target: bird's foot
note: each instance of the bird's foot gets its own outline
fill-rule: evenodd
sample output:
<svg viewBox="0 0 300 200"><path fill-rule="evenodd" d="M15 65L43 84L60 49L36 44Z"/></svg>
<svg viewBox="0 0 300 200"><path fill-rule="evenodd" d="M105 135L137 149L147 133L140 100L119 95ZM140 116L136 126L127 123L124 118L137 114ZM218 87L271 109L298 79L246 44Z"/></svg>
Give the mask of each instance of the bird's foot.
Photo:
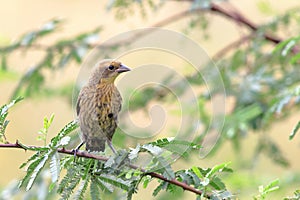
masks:
<svg viewBox="0 0 300 200"><path fill-rule="evenodd" d="M73 156L74 154L74 161L75 161L77 153L78 153L80 148L81 148L84 143L85 142L81 142L76 148L72 150Z"/></svg>

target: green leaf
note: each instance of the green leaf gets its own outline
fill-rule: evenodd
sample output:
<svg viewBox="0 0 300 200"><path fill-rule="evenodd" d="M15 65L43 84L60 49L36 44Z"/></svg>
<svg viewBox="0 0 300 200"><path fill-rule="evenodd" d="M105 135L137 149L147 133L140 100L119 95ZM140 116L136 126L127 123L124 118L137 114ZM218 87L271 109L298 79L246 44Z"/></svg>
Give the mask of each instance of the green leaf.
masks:
<svg viewBox="0 0 300 200"><path fill-rule="evenodd" d="M57 136L53 137L51 140L51 147L55 147L55 148L59 147L60 144L61 146L60 140L66 136L77 128L78 128L78 124L76 120L70 122L61 129Z"/></svg>
<svg viewBox="0 0 300 200"><path fill-rule="evenodd" d="M221 179L217 177L213 177L210 181L209 184L216 190L221 191L226 189L225 185L221 180Z"/></svg>
<svg viewBox="0 0 300 200"><path fill-rule="evenodd" d="M267 194L268 193L272 192L279 189L278 183L279 185L279 179L277 179L271 182L265 187L264 188L263 192Z"/></svg>
<svg viewBox="0 0 300 200"><path fill-rule="evenodd" d="M176 176L180 178L181 180L179 181L187 183L188 185L192 185L194 181L191 176L187 174L188 170L181 170L176 172Z"/></svg>
<svg viewBox="0 0 300 200"><path fill-rule="evenodd" d="M204 177L201 173L199 169L197 169L199 168L194 166L193 165L192 170L200 179Z"/></svg>
<svg viewBox="0 0 300 200"><path fill-rule="evenodd" d="M9 109L14 105L20 101L23 100L23 97L16 97L18 98L14 99L8 104L3 105L0 109L0 118L2 122L3 118L2 120L3 116L5 118L7 115Z"/></svg>
<svg viewBox="0 0 300 200"><path fill-rule="evenodd" d="M173 179L175 178L175 174L171 167L170 162L167 161L164 157L160 156L153 158L153 163L157 163L157 165L149 169L151 170L148 171L162 171L163 176L167 178L169 180Z"/></svg>
<svg viewBox="0 0 300 200"><path fill-rule="evenodd" d="M202 185L202 182L196 174L189 170L185 173L188 175L192 178L193 182L192 184L196 186L194 187L199 187L201 182ZM205 186L204 183L203 185Z"/></svg>
<svg viewBox="0 0 300 200"><path fill-rule="evenodd" d="M67 173L61 181L57 190L58 193L61 194L61 198L62 200L69 199L69 198L74 191L74 190L79 183L82 177L81 173L80 172L85 169L80 165L74 164L69 166Z"/></svg>
<svg viewBox="0 0 300 200"><path fill-rule="evenodd" d="M69 143L71 139L71 137L67 136L64 137L60 140L58 145L61 147L63 147L69 144Z"/></svg>
<svg viewBox="0 0 300 200"><path fill-rule="evenodd" d="M59 178L60 172L60 163L59 156L57 152L56 152L51 156L50 163L50 170L52 182L53 183L57 182Z"/></svg>
<svg viewBox="0 0 300 200"><path fill-rule="evenodd" d="M276 13L273 8L270 2L265 0L261 0L257 2L257 6L262 13L269 15L274 15L274 13Z"/></svg>
<svg viewBox="0 0 300 200"><path fill-rule="evenodd" d="M112 193L114 190L114 189L111 184L107 183L103 181L98 177L94 177L92 181L94 181L97 186L103 191Z"/></svg>
<svg viewBox="0 0 300 200"><path fill-rule="evenodd" d="M129 159L132 160L138 157L138 153L140 152L140 148L141 148L140 144L137 144L136 148L132 149L132 147L128 156Z"/></svg>
<svg viewBox="0 0 300 200"><path fill-rule="evenodd" d="M259 186L259 192L260 194L253 198L258 199L265 199L267 195L268 194L279 189L278 183L279 185L279 180L277 179L273 181L268 184L268 185L264 187L263 185Z"/></svg>
<svg viewBox="0 0 300 200"><path fill-rule="evenodd" d="M22 38L20 42L21 45L24 46L28 46L32 44L36 38L37 34L36 32L31 32L26 34L22 37Z"/></svg>
<svg viewBox="0 0 300 200"><path fill-rule="evenodd" d="M226 162L228 163L223 163L215 166L206 174L206 178L207 176L208 178L215 174L216 172L220 172L223 171L224 168L228 168L226 167L232 163L230 162Z"/></svg>
<svg viewBox="0 0 300 200"><path fill-rule="evenodd" d="M41 171L47 161L49 157L51 152L48 152L42 156L36 157L36 159L34 159L28 167L27 172L25 176L22 180L19 185L19 187L21 187L26 184L26 191L30 190L32 186L38 175Z"/></svg>
<svg viewBox="0 0 300 200"><path fill-rule="evenodd" d="M67 53L69 54L63 55L62 56L58 64L58 67L62 68L63 67L67 64L68 64L68 63L71 59L72 58L72 54L71 53Z"/></svg>
<svg viewBox="0 0 300 200"><path fill-rule="evenodd" d="M151 145L160 147L173 153L182 156L186 157L189 155L187 154L190 150L195 149L200 149L200 145L194 143L189 141L179 140L174 140L174 138L164 138L162 139L156 140L158 141L147 143Z"/></svg>
<svg viewBox="0 0 300 200"><path fill-rule="evenodd" d="M37 133L42 134L36 138L39 140L42 140L44 142L44 146L46 146L46 141L48 133L48 131L52 123L54 118L54 114L51 114L50 118L49 119L46 117L44 117L43 124L43 129L39 130L39 132Z"/></svg>
<svg viewBox="0 0 300 200"><path fill-rule="evenodd" d="M290 63L293 64L297 64L297 63L300 59L300 53L297 53L297 54L293 56L290 60Z"/></svg>
<svg viewBox="0 0 300 200"><path fill-rule="evenodd" d="M296 190L294 193L294 196L290 197L287 197L283 199L285 200L299 200L300 198L300 190Z"/></svg>
<svg viewBox="0 0 300 200"><path fill-rule="evenodd" d="M54 19L44 24L39 31L39 35L42 36L52 32L59 26L57 25L63 21L59 19Z"/></svg>
<svg viewBox="0 0 300 200"><path fill-rule="evenodd" d="M112 167L115 163L114 157L112 156L110 157L109 158L105 163L104 167L107 168L108 168Z"/></svg>
<svg viewBox="0 0 300 200"><path fill-rule="evenodd" d="M104 174L99 176L100 180L104 181L105 182L127 191L129 189L130 183L129 181L125 181L122 179L112 175L111 175Z"/></svg>
<svg viewBox="0 0 300 200"><path fill-rule="evenodd" d="M85 199L84 196L84 194L88 186L90 178L88 177L90 176L86 176L85 179L82 179L79 184L79 186L75 194L73 199L77 200L81 200Z"/></svg>
<svg viewBox="0 0 300 200"><path fill-rule="evenodd" d="M296 125L290 134L289 139L290 140L292 140L296 134L300 127L300 121L298 121L297 125Z"/></svg>
<svg viewBox="0 0 300 200"><path fill-rule="evenodd" d="M101 199L99 185L95 178L92 178L91 181L90 187L90 191L91 199L94 200L99 200Z"/></svg>
<svg viewBox="0 0 300 200"><path fill-rule="evenodd" d="M30 177L30 178L26 187L26 191L30 190L39 173L40 173L42 169L45 165L48 159L48 155L47 153L35 168L33 171L33 172Z"/></svg>
<svg viewBox="0 0 300 200"><path fill-rule="evenodd" d="M40 155L40 152L38 152L36 153L30 157L27 161L21 164L19 168L20 169L24 168L27 164L34 161L38 159Z"/></svg>
<svg viewBox="0 0 300 200"><path fill-rule="evenodd" d="M49 191L48 189L49 193L53 191L53 189L56 187L56 183L52 182L49 186Z"/></svg>
<svg viewBox="0 0 300 200"><path fill-rule="evenodd" d="M148 151L152 154L156 156L160 155L163 151L160 147L152 145L153 144L146 144L142 146L142 148Z"/></svg>
<svg viewBox="0 0 300 200"><path fill-rule="evenodd" d="M29 46L35 42L39 37L44 36L52 32L57 28L57 24L59 24L60 20L56 19L52 20L43 25L41 28L35 31L30 32L21 37L20 41L18 42L23 46Z"/></svg>
<svg viewBox="0 0 300 200"><path fill-rule="evenodd" d="M158 194L161 190L166 189L169 183L167 182L162 181L155 189L152 194L153 197L154 195L154 197L158 195Z"/></svg>
<svg viewBox="0 0 300 200"><path fill-rule="evenodd" d="M143 188L147 188L147 187L149 183L152 179L151 176L144 176L143 179Z"/></svg>

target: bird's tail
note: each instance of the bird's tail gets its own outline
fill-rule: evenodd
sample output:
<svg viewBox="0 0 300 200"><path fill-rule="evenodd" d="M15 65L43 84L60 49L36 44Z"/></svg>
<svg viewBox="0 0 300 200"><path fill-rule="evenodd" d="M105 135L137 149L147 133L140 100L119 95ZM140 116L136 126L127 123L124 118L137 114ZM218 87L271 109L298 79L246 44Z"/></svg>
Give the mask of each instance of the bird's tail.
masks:
<svg viewBox="0 0 300 200"><path fill-rule="evenodd" d="M102 153L105 149L105 142L107 141L99 138L87 138L86 143L86 150L91 152L95 151L97 152L102 151Z"/></svg>

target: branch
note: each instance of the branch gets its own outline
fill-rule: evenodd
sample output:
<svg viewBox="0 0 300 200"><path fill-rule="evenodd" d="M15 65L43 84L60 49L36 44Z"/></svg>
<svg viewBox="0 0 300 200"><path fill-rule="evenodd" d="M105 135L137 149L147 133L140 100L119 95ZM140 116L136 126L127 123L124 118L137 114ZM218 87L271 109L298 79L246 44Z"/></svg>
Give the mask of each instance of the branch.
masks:
<svg viewBox="0 0 300 200"><path fill-rule="evenodd" d="M217 4L213 3L212 2L208 11L212 12L225 17L239 24L241 24L249 28L252 32L256 32L259 30L260 26L251 21L250 19L246 17L240 12L231 4L227 2L226 1L227 5L229 5L234 9L228 10ZM243 37L236 41L226 46L215 55L214 57L219 57L225 53L229 50L243 43L249 39L250 39L252 34L248 36ZM267 40L275 44L277 44L283 41L283 39L271 34L267 33L263 33L263 37ZM295 54L300 52L300 48L298 46L294 46L291 51ZM192 10L189 12L194 12L205 11L201 8L197 8L197 9ZM187 1L192 2L195 0L180 0L183 1Z"/></svg>
<svg viewBox="0 0 300 200"><path fill-rule="evenodd" d="M249 28L253 31L255 32L258 31L259 27L258 25L257 25L249 19L242 15L236 8L235 11L229 11L220 6L219 6L216 4L212 3L211 6L210 10L224 16L237 23L242 24ZM263 35L265 39L266 39L276 44L280 43L283 40L275 36L264 33Z"/></svg>
<svg viewBox="0 0 300 200"><path fill-rule="evenodd" d="M257 32L259 30L260 26L256 24L246 17L240 12L230 4L227 2L233 9L227 9L212 2L210 8L207 9L200 7L193 9L188 9L177 13L160 21L149 26L150 27L163 27L193 14L201 12L211 12L225 17L237 23L245 26L252 30L253 32ZM135 34L130 37L120 41L116 41L108 44L96 44L87 46L90 48L111 48L117 46L124 46L130 44L132 41L149 34L156 30L154 29L145 29L147 30L142 30L136 34ZM225 49L220 51L223 53L218 54L214 57L219 57L225 52L239 45L250 38L246 36L233 43L232 43L227 46L223 48ZM277 44L283 41L283 39L273 35L264 32L263 36L265 39L275 44ZM33 48L39 50L49 50L49 46L41 44L31 44L30 46L26 46L26 48ZM293 53L298 53L300 50L298 47L294 46L292 50ZM181 0L184 1L193 2L193 0ZM21 45L20 48L24 48Z"/></svg>
<svg viewBox="0 0 300 200"><path fill-rule="evenodd" d="M174 178L175 179L170 180L166 178L160 174L153 172L148 172L144 169L140 167L135 165L129 164L128 166L133 169L138 169L140 170L147 175L151 176L152 178L156 178L164 181L182 188L184 190L185 190L189 191L198 195L203 195L203 192L185 183L181 182ZM86 152L87 151L76 151L76 156L85 158L89 158L98 160L102 161L106 161L110 158L101 156ZM16 141L16 143L14 143L0 144L0 148L15 148L22 149L26 151L27 149ZM63 148L58 148L57 151L58 152L63 154L74 155L74 151ZM212 195L205 195L206 199L211 199ZM28 146L26 147L33 148L40 148L37 146Z"/></svg>

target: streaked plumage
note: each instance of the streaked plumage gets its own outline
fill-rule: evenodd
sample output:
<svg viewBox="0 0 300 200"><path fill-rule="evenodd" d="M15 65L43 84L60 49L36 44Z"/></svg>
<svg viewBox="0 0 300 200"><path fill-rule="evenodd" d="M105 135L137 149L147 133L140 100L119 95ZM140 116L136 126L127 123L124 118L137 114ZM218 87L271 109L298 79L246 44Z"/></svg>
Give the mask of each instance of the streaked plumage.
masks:
<svg viewBox="0 0 300 200"><path fill-rule="evenodd" d="M130 70L129 68L117 61L110 62L106 61L97 65L90 77L88 84L81 89L78 97L76 110L82 135L82 139L86 144L86 150L91 151L105 151L105 142L108 141L109 146L111 141L116 128L117 128L118 114L121 109L122 99L120 94L114 83L114 81L119 74Z"/></svg>

